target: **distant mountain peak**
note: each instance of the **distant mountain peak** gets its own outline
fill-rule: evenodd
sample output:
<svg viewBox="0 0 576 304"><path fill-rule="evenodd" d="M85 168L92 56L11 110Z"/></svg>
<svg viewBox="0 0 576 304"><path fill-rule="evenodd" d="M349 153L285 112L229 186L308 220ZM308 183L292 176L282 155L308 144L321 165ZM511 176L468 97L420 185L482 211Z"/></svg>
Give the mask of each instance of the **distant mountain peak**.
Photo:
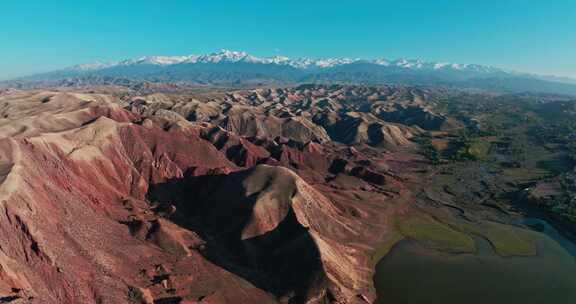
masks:
<svg viewBox="0 0 576 304"><path fill-rule="evenodd" d="M442 62L429 62L418 59L403 59L392 60L384 58L373 59L351 58L323 58L315 59L306 57L294 59L284 56L261 57L255 56L243 51L239 51L222 49L216 52L202 55L166 56L146 56L135 59L128 59L113 63L99 63L83 64L71 67L70 70L87 71L110 68L116 66L125 66L146 64L164 66L179 64L218 63L235 63L239 62L263 64L272 64L289 66L300 69L319 68L327 68L356 63L367 63L385 66L417 70L451 70L482 72L497 72L502 70L494 67L470 64L461 64Z"/></svg>

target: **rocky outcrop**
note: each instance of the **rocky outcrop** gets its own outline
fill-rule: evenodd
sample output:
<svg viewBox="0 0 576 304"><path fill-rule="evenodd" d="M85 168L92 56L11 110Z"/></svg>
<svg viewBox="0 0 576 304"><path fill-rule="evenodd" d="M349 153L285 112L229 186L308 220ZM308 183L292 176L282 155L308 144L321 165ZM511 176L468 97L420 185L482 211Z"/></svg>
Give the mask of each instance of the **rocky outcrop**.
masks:
<svg viewBox="0 0 576 304"><path fill-rule="evenodd" d="M378 147L384 147L390 149L395 149L412 145L411 138L420 133L420 130L399 124L390 123L381 121L370 114L351 112L345 116L336 121L325 125L334 140L350 145L359 144L366 144Z"/></svg>
<svg viewBox="0 0 576 304"><path fill-rule="evenodd" d="M172 185L170 190L159 188L154 195L159 201L177 201L177 221L186 226L202 227L202 233L211 240L207 245L212 251L217 251L212 258L222 264L230 267L259 286L280 296L289 296L300 301L331 297L347 302L352 301L358 293L370 294L371 280L366 274L358 256L362 251L354 246L341 243L335 240L352 237L358 234L356 227L361 226L356 221L348 219L334 204L290 170L282 167L260 165L255 168L213 178L208 181L193 180L183 181L181 185ZM216 184L201 194L184 190L209 187ZM194 197L200 197L200 206L190 207Z"/></svg>

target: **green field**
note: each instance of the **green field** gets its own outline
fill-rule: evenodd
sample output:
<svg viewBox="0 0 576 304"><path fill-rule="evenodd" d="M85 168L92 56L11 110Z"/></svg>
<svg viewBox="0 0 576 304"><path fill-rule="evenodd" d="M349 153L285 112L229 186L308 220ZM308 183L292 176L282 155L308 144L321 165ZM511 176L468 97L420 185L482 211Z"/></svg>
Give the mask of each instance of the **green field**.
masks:
<svg viewBox="0 0 576 304"><path fill-rule="evenodd" d="M462 222L455 224L458 228L469 233L485 237L493 247L496 253L501 256L533 256L537 254L535 241L538 236L533 232L528 230L517 228L513 226L500 224L491 222L473 223L467 223Z"/></svg>
<svg viewBox="0 0 576 304"><path fill-rule="evenodd" d="M420 215L407 218L397 223L399 231L404 237L420 242L428 247L443 251L454 252L475 252L475 247L474 240L468 235L452 228L440 222L428 215Z"/></svg>

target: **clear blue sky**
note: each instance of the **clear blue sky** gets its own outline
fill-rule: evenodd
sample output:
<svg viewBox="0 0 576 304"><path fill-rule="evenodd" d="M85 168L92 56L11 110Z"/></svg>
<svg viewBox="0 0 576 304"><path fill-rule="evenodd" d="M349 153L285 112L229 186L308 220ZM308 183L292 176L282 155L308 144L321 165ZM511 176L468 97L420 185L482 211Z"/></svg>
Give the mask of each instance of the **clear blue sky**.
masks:
<svg viewBox="0 0 576 304"><path fill-rule="evenodd" d="M212 52L222 48L245 51L261 56L278 54L293 57L308 56L312 57L341 56L372 58L379 57L394 58L404 57L428 60L486 64L523 71L576 77L576 0L373 0L297 0L237 1L151 0L52 0L0 1L0 79L56 69L79 63L124 59L146 55L177 55Z"/></svg>

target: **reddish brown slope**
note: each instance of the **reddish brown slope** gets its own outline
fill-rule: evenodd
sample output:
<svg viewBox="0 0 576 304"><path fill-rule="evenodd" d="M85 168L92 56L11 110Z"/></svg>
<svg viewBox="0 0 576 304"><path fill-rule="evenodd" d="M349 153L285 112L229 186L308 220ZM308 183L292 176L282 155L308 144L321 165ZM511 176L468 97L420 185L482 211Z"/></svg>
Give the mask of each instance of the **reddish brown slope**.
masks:
<svg viewBox="0 0 576 304"><path fill-rule="evenodd" d="M49 92L17 92L0 96L4 119L0 120L0 201L4 210L0 215L0 269L0 294L20 301L36 303L133 303L198 301L204 303L271 303L275 302L312 303L327 300L337 303L363 303L373 300L372 270L368 266L368 257L373 247L386 233L389 215L405 207L392 202L409 195L396 175L387 169L388 156L367 150L363 152L331 143L302 143L284 138L248 139L206 123L190 123L166 110L160 115L122 109L110 96ZM258 163L273 165L254 167Z"/></svg>
<svg viewBox="0 0 576 304"><path fill-rule="evenodd" d="M0 241L0 262L2 277L1 294L12 294L35 303L126 303L133 300L137 302L140 294L149 295L154 298L171 297L172 279L159 279L173 267L179 267L184 280L199 281L205 285L204 290L194 290L193 286L186 286L184 292L173 292L198 297L209 296L222 302L262 300L271 298L245 281L208 262L196 250L175 253L145 239L155 239L156 232L162 234L160 245L171 238L177 246L193 245L202 241L193 237L176 237L191 234L174 225L166 224L156 231L149 231L143 240L132 236L127 226L121 223L137 218L154 223L156 217L147 203L143 201L150 181L157 182L182 175L182 171L192 168L197 172L212 170L228 170L235 168L209 144L200 139L185 135L183 131L166 132L159 128L126 124L101 116L100 108L90 108L85 112L93 115L94 122L65 131L18 138L4 138L1 143L4 180L0 189L3 212L0 227L3 237ZM113 105L103 105L111 118L134 117Z"/></svg>

